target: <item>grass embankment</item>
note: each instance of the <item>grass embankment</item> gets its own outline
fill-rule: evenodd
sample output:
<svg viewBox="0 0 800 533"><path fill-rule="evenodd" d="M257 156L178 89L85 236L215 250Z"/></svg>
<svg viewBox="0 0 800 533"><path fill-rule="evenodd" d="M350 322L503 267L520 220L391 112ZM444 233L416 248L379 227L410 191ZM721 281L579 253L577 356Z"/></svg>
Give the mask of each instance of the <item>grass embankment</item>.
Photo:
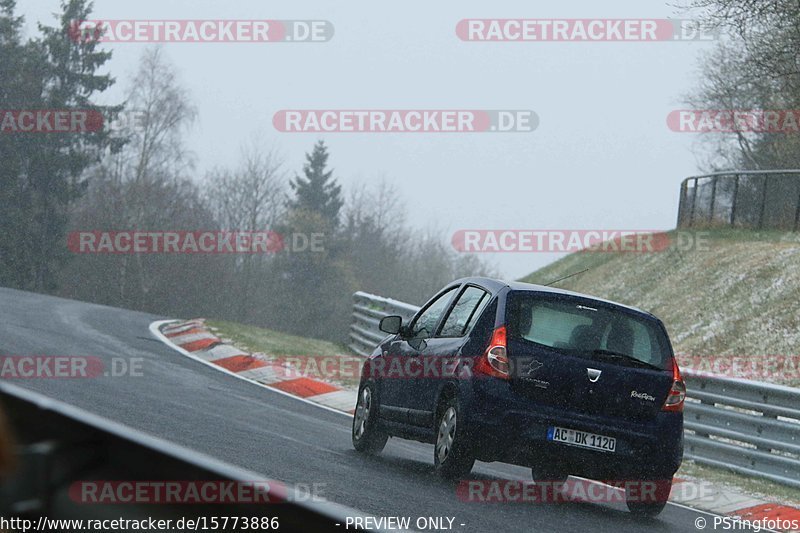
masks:
<svg viewBox="0 0 800 533"><path fill-rule="evenodd" d="M800 234L793 233L734 230L707 230L691 234L703 238L703 247L682 251L673 246L664 251L651 253L589 252L574 253L525 277L522 281L545 283L588 268L587 272L559 282L555 286L602 297L650 311L663 320L669 332L680 362L695 364L699 359L714 356L719 359L738 358L740 363L772 355L770 366L748 377L800 387L800 370L797 366L800 355ZM669 234L676 241L676 231Z"/></svg>

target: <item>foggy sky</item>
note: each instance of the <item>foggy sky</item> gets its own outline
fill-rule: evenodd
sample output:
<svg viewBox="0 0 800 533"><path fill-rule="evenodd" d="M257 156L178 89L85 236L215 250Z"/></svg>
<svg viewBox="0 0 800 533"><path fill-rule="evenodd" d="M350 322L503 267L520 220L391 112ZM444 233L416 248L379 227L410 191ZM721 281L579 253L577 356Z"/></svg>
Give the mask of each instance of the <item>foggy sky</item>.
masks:
<svg viewBox="0 0 800 533"><path fill-rule="evenodd" d="M687 18L673 7L657 1L530 1L365 2L295 1L289 2L188 0L120 2L116 0L96 0L93 19L323 19L332 22L336 35L327 43L170 43L162 45L199 110L199 120L186 139L195 156L198 180L214 165L235 165L241 145L255 134L282 153L289 171L300 171L305 154L319 137L328 143L335 175L345 186L384 178L396 184L408 208L408 219L418 226L435 225L447 240L457 229L669 229L675 226L680 180L697 172L696 135L669 131L665 117L672 110L684 107L683 97L698 81L697 55L711 46L709 42L540 42L506 43L463 42L456 37L455 24L464 18ZM539 117L538 129L529 133L348 133L318 134L278 133L272 126L272 114L283 109L532 109ZM119 82L102 100L109 103L119 100L146 44L104 44L115 53L107 67ZM520 277L558 257L550 253L484 254L508 277ZM32 35L37 21L53 24L58 0L19 0L18 9Z"/></svg>

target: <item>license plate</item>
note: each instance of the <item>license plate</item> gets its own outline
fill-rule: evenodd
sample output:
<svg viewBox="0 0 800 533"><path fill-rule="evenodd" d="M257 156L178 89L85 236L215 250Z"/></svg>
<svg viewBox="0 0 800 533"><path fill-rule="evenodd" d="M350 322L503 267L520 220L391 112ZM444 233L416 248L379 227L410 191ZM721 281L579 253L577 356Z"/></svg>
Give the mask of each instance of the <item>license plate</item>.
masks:
<svg viewBox="0 0 800 533"><path fill-rule="evenodd" d="M592 449L605 452L614 452L616 447L616 439L611 437L586 432L567 428L555 427L548 427L547 440L560 443Z"/></svg>

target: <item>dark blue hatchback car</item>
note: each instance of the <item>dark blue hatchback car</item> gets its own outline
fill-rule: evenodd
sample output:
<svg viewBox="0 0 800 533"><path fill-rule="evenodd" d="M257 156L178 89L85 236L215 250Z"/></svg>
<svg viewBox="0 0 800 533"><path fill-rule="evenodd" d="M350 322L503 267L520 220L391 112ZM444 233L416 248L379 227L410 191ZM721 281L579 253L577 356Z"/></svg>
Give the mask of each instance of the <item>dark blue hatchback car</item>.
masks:
<svg viewBox="0 0 800 533"><path fill-rule="evenodd" d="M444 478L461 478L469 473L476 460L505 462L532 468L533 480L565 480L570 475L601 480L658 482L660 496L646 501L630 496L626 499L630 511L653 515L664 509L672 478L681 463L685 388L665 327L659 319L641 310L585 295L538 285L481 278L467 278L452 282L426 303L407 325L398 316L383 317L379 328L389 334L363 365L351 439L356 450L373 453L381 451L390 435L434 444L434 467Z"/></svg>

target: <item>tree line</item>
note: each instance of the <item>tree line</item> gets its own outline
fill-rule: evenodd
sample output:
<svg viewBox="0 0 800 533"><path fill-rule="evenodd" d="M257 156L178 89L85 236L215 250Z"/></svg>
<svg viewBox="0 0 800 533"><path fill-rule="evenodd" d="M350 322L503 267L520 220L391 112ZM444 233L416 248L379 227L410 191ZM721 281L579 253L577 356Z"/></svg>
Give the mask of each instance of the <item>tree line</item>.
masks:
<svg viewBox="0 0 800 533"><path fill-rule="evenodd" d="M693 0L684 7L696 14L710 28L716 29L723 38L719 39L713 49L702 57L699 65L701 74L698 84L687 98L687 102L695 109L730 110L800 110L800 4L794 0ZM751 170L800 168L800 137L797 133L769 131L763 132L737 131L732 133L704 134L700 152L707 170L745 169Z"/></svg>
<svg viewBox="0 0 800 533"><path fill-rule="evenodd" d="M170 316L209 316L344 342L350 318L352 292L360 289L418 304L448 280L466 275L493 274L491 268L473 256L459 254L433 228L417 229L406 220L402 195L385 180L344 189L330 163L328 147L321 140L309 148L303 168L292 171L274 146L258 136L244 141L237 163L196 176L195 159L184 141L199 113L162 48L146 49L126 87L124 100L113 106L97 104L98 97L116 82L111 75L98 73L112 57L110 52L99 49L97 41L69 38L72 21L89 19L91 5L84 0L64 0L55 26L39 25L41 36L24 40L14 0L0 0L0 109L90 109L103 113L106 127L90 133L0 134L0 285ZM220 230L250 232L273 231L283 236L286 249L269 254L72 253L66 243L71 231L177 231ZM291 238L307 239L317 235L317 246L298 251Z"/></svg>

